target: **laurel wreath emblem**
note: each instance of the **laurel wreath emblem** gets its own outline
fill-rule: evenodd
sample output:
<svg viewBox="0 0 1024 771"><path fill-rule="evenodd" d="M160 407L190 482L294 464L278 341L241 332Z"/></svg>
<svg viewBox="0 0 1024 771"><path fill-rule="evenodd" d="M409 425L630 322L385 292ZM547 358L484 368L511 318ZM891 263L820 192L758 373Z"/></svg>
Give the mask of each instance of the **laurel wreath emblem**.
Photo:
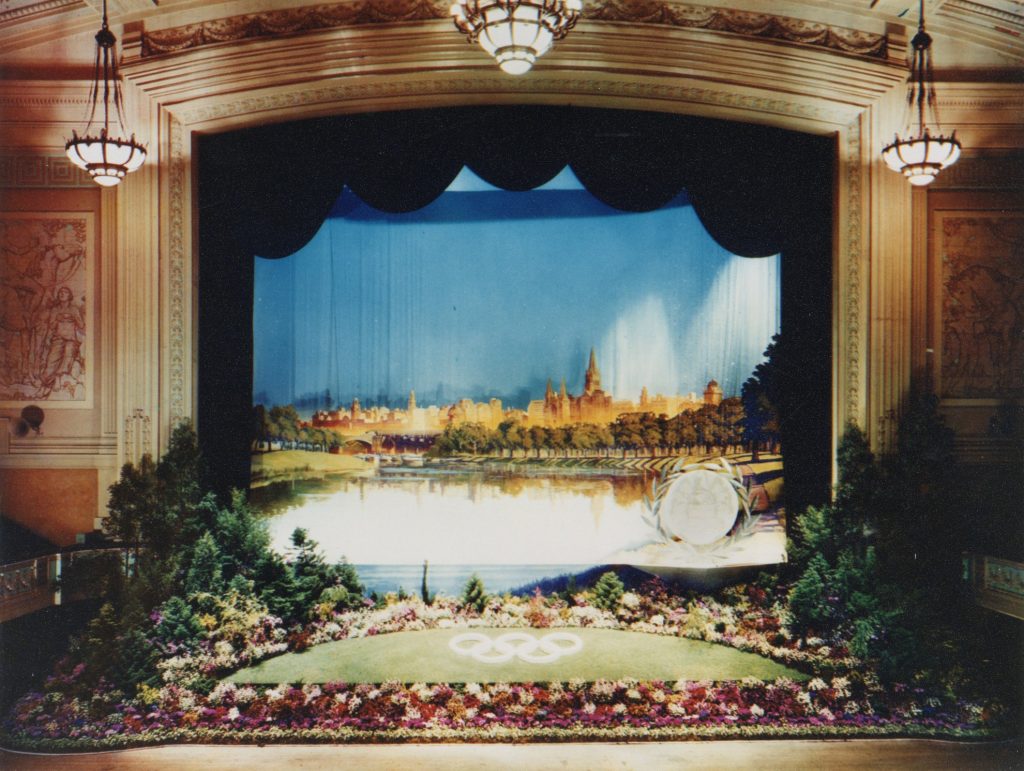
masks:
<svg viewBox="0 0 1024 771"><path fill-rule="evenodd" d="M644 510L642 514L644 520L657 534L662 543L671 544L677 549L689 551L695 556L702 556L714 559L725 559L732 548L738 541L752 534L761 516L752 514L750 503L750 495L739 466L731 464L722 457L714 461L686 464L685 459L681 458L666 469L664 476L655 479L650 496L643 496ZM689 543L667 530L661 515L661 506L669 491L678 480L696 470L710 471L727 480L737 495L739 502L736 520L727 535L712 544L700 545Z"/></svg>

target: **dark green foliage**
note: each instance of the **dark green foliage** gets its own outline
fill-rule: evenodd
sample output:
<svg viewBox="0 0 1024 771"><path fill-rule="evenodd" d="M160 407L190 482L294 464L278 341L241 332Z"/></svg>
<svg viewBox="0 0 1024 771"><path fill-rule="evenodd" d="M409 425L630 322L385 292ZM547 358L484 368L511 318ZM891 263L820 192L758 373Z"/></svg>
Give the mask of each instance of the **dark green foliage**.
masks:
<svg viewBox="0 0 1024 771"><path fill-rule="evenodd" d="M297 581L293 569L278 554L270 553L260 562L255 577L260 599L265 603L272 614L286 621L297 620L303 615L304 606L302 604L305 594L304 587Z"/></svg>
<svg viewBox="0 0 1024 771"><path fill-rule="evenodd" d="M793 631L805 636L811 631L824 630L831 625L830 612L826 579L830 568L821 554L815 554L811 559L807 568L791 589L789 597L790 609L793 619Z"/></svg>
<svg viewBox="0 0 1024 771"><path fill-rule="evenodd" d="M102 605L98 614L88 625L80 641L80 648L82 659L87 666L86 673L89 681L93 682L111 670L118 654L115 642L120 631L120 624L117 612L112 604L108 602Z"/></svg>
<svg viewBox="0 0 1024 771"><path fill-rule="evenodd" d="M119 481L110 487L110 497L108 505L108 515L103 522L104 533L124 545L125 571L129 572L132 559L137 560L144 541L149 542L151 525L161 505L155 465L149 454L143 456L137 467L130 463L123 465Z"/></svg>
<svg viewBox="0 0 1024 771"><path fill-rule="evenodd" d="M428 561L424 560L421 582L421 598L424 603L428 605L432 604L433 600L434 599L429 590L428 577L428 570L429 568Z"/></svg>
<svg viewBox="0 0 1024 771"><path fill-rule="evenodd" d="M625 590L624 584L615 572L609 571L601 575L592 590L592 602L596 607L610 611L614 611Z"/></svg>
<svg viewBox="0 0 1024 771"><path fill-rule="evenodd" d="M269 536L265 521L259 518L252 510L241 491L234 491L230 508L219 510L212 531L221 553L222 576L228 581L240 574L250 577L254 569L269 551Z"/></svg>
<svg viewBox="0 0 1024 771"><path fill-rule="evenodd" d="M478 613L482 613L486 606L489 599L482 580L476 573L473 573L468 580L463 590L462 601L465 606L474 608Z"/></svg>
<svg viewBox="0 0 1024 771"><path fill-rule="evenodd" d="M192 647L204 632L201 625L189 604L179 596L173 596L160 607L160 620L155 629L155 638L167 646L174 646L188 648Z"/></svg>
<svg viewBox="0 0 1024 771"><path fill-rule="evenodd" d="M140 684L156 686L160 683L160 677L156 665L159 658L157 649L139 627L130 629L117 640L118 655L117 661L112 673L115 683L126 692L134 692Z"/></svg>
<svg viewBox="0 0 1024 771"><path fill-rule="evenodd" d="M790 592L791 630L804 636L811 632L826 639L850 639L858 628L858 640L879 640L881 619L875 598L877 590L877 563L872 541L880 481L879 472L863 432L850 424L841 440L837 452L839 479L834 500L820 507L810 507L796 522L791 552L795 566L802 571Z"/></svg>
<svg viewBox="0 0 1024 771"><path fill-rule="evenodd" d="M191 562L184 584L184 589L187 596L200 592L218 593L222 591L224 587L221 568L221 553L211 533L207 531L198 540L193 551Z"/></svg>
<svg viewBox="0 0 1024 771"><path fill-rule="evenodd" d="M871 456L865 434L852 426L843 437L838 450L839 481L833 502L818 508L809 508L796 522L790 556L801 574L790 591L791 629L796 632L849 641L851 653L874 664L884 682L928 682L948 686L951 678L963 678L968 671L989 672L991 668L978 666L989 657L993 642L977 631L985 623L960 582L960 554L969 542L969 526L983 500L966 501L961 493L963 478L955 463L951 431L941 422L934 397L912 398L904 408L898 434L897 451L880 461Z"/></svg>

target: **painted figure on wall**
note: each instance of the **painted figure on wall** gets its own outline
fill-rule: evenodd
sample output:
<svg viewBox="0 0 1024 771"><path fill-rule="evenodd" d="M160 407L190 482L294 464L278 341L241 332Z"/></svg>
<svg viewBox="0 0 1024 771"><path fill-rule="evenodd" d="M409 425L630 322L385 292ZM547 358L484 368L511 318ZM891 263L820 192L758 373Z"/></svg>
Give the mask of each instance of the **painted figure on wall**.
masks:
<svg viewBox="0 0 1024 771"><path fill-rule="evenodd" d="M89 235L87 219L82 216L55 216L34 218L24 214L7 216L0 223L0 249L3 255L0 271L0 346L4 364L0 371L0 401L84 401L86 385L86 252Z"/></svg>
<svg viewBox="0 0 1024 771"><path fill-rule="evenodd" d="M942 392L948 397L1014 397L1024 394L1024 247L1024 217L947 217L943 224L943 333Z"/></svg>

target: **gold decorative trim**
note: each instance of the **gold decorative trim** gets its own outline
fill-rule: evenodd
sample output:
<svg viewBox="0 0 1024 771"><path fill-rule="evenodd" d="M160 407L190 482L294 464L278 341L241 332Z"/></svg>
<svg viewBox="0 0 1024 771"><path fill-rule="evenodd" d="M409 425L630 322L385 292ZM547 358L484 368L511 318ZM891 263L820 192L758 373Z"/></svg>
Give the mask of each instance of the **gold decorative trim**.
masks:
<svg viewBox="0 0 1024 771"><path fill-rule="evenodd" d="M140 56L144 58L173 53L219 43L323 30L346 26L443 19L450 15L447 0L357 0L353 2L323 4L229 17L171 28L142 32ZM886 35L775 15L669 2L636 2L632 0L604 0L587 5L586 19L597 21L703 29L819 47L842 53L881 59L887 59L888 43Z"/></svg>
<svg viewBox="0 0 1024 771"><path fill-rule="evenodd" d="M665 2L635 2L631 0L605 0L595 8L588 3L585 18L593 20L663 25L719 31L752 37L758 37L821 47L844 53L883 59L887 58L888 50L887 39L884 35L770 14L754 13L732 9Z"/></svg>
<svg viewBox="0 0 1024 771"><path fill-rule="evenodd" d="M863 175L861 160L862 140L859 118L848 127L846 138L846 167L845 184L842 194L846 196L847 214L846 240L843 245L846 268L844 289L845 293L844 321L846 373L845 392L845 420L854 420L859 416L861 361L861 331L862 299L860 266L862 246L862 213L861 202ZM840 424L839 431L844 430Z"/></svg>
<svg viewBox="0 0 1024 771"><path fill-rule="evenodd" d="M86 172L76 166L64 155L18 155L0 151L0 188L84 188L95 189L96 186Z"/></svg>
<svg viewBox="0 0 1024 771"><path fill-rule="evenodd" d="M185 225L184 206L186 171L187 162L183 151L186 129L177 121L172 118L169 125L170 151L169 178L169 272L168 290L169 318L168 342L169 346L169 416L171 428L191 414L191 410L186 411L185 398L185 362L188 357L185 338L186 320L185 286L186 282L185 255Z"/></svg>
<svg viewBox="0 0 1024 771"><path fill-rule="evenodd" d="M445 18L449 15L448 6L436 0L359 0L355 2L325 4L228 17L172 28L142 32L140 56L146 57L183 51L219 43L323 30L339 27L405 21L421 21Z"/></svg>
<svg viewBox="0 0 1024 771"><path fill-rule="evenodd" d="M844 125L852 118L853 110L795 102L772 96L745 95L699 87L660 83L589 81L566 78L531 78L527 81L492 78L450 78L396 82L381 80L335 84L314 88L298 93L291 92L260 95L187 109L178 114L183 123L190 126L245 115L295 109L300 106L381 99L400 100L408 97L497 92L520 95L555 94L596 96L617 99L625 98L664 102L668 104L695 103L731 108L744 112L791 116L835 126Z"/></svg>

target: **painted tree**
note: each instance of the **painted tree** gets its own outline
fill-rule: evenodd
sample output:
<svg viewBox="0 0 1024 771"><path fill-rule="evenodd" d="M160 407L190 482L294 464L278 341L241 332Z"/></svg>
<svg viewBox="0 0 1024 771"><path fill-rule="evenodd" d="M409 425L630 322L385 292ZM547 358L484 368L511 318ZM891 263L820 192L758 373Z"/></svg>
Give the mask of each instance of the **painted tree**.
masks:
<svg viewBox="0 0 1024 771"><path fill-rule="evenodd" d="M486 606L489 599L482 579L474 572L467 581L463 591L462 601L465 606L474 608L478 613L482 613Z"/></svg>

